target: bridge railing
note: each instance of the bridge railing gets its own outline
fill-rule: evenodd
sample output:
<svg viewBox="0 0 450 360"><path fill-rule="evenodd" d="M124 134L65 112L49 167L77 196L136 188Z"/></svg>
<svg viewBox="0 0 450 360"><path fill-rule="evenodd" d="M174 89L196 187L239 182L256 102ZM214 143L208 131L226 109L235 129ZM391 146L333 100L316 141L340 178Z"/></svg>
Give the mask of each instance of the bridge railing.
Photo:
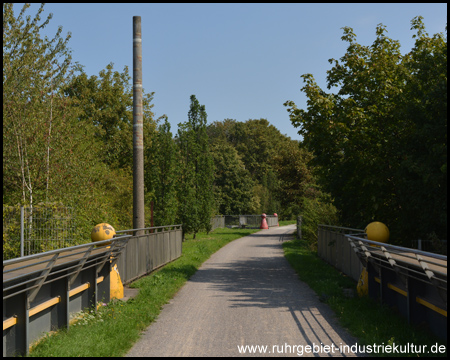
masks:
<svg viewBox="0 0 450 360"><path fill-rule="evenodd" d="M117 264L120 276L123 284L127 284L140 277L145 275L158 268L180 257L182 253L182 225L175 225L154 227L117 231L116 234L126 234L133 235L127 244L120 259L118 260Z"/></svg>
<svg viewBox="0 0 450 360"><path fill-rule="evenodd" d="M345 235L350 234L363 234L364 230L345 227L341 227L325 225L318 225L318 256L355 280L358 281L363 267L359 259L353 250Z"/></svg>
<svg viewBox="0 0 450 360"><path fill-rule="evenodd" d="M219 215L211 219L212 230L217 228L224 227L237 227L256 228L260 228L261 224L261 215ZM278 226L278 217L271 215L266 215L266 220L269 227Z"/></svg>
<svg viewBox="0 0 450 360"><path fill-rule="evenodd" d="M27 354L29 350L29 344L41 337L45 333L64 326L68 328L70 323L70 315L93 305L100 301L108 302L110 298L110 276L111 268L120 256L131 236L125 235L112 239L54 250L38 254L3 261L3 356L9 356L19 354Z"/></svg>
<svg viewBox="0 0 450 360"><path fill-rule="evenodd" d="M110 274L113 266L117 263L122 282L126 284L156 269L181 256L182 246L182 225L176 225L117 231L115 237L111 239L49 251L38 254L3 261L3 356L9 356L19 354L28 354L29 344L38 339L45 333L61 327L69 327L71 315L94 305L99 301L108 302L110 298Z"/></svg>
<svg viewBox="0 0 450 360"><path fill-rule="evenodd" d="M356 235L346 235L347 240L367 271L368 290L369 296L396 307L401 314L407 318L408 322L418 324L425 322L435 334L443 339L447 339L447 256L383 243L368 240L364 238L365 233Z"/></svg>

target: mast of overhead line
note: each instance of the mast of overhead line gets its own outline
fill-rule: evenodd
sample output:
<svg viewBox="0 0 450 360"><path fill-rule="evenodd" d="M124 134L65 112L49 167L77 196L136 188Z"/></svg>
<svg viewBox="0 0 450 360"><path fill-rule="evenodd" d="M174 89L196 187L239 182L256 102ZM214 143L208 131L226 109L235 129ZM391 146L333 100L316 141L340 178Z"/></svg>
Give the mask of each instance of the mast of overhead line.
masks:
<svg viewBox="0 0 450 360"><path fill-rule="evenodd" d="M144 165L143 142L143 107L142 84L142 52L141 29L141 16L133 16L133 229L141 229L145 227L144 214ZM140 230L136 235L143 233Z"/></svg>

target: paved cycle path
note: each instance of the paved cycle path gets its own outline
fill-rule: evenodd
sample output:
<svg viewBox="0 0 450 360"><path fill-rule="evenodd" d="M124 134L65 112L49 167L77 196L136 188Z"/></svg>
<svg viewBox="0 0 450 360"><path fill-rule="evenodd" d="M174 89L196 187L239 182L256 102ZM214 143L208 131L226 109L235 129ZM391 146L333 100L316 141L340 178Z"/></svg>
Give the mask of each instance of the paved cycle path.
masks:
<svg viewBox="0 0 450 360"><path fill-rule="evenodd" d="M343 345L354 345L357 341L339 326L332 312L327 305L320 302L318 296L304 283L300 280L285 258L281 243L292 235L295 229L295 224L261 231L236 240L228 244L210 257L162 310L157 320L144 331L140 339L126 356L297 356L356 356L347 348L343 354L339 352ZM249 347L239 350L240 346L261 346L253 349L253 354Z"/></svg>

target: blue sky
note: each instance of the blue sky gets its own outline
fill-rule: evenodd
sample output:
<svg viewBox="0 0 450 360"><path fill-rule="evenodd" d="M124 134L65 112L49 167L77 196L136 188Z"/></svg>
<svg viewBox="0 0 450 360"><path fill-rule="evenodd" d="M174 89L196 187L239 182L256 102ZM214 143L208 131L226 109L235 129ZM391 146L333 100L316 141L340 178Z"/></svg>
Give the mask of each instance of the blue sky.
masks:
<svg viewBox="0 0 450 360"><path fill-rule="evenodd" d="M418 3L404 4L294 4L253 4L230 3L220 4L175 4L171 3L155 4L66 4L45 4L45 16L53 12L53 17L43 34L54 35L58 26L63 26L63 34L73 33L69 45L73 52L73 59L81 64L88 75L96 75L110 63L114 63L114 69L121 71L127 65L132 75L132 16L141 16L142 22L143 87L146 92L155 92L153 110L156 116L167 115L175 135L178 123L187 121L190 94L195 94L200 103L205 105L209 123L229 118L241 121L264 118L294 140L301 139L291 124L284 102L291 99L301 108L306 108L306 96L299 90L303 85L300 75L311 72L321 88L326 88L326 71L331 68L328 59L343 57L347 46L341 39L343 26L352 27L360 44L369 45L374 42L377 23L386 25L389 37L400 41L402 54L407 52L414 46L410 22L417 15L422 15L429 35L445 31L447 20L447 4ZM33 16L40 5L34 3L26 13ZM14 6L18 15L22 4Z"/></svg>

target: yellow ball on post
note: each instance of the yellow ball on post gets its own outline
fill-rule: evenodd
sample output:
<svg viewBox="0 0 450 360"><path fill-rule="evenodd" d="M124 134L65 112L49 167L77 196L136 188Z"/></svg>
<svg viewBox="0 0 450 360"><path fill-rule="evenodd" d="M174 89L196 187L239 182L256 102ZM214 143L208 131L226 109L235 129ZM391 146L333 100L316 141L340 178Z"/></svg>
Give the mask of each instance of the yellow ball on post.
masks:
<svg viewBox="0 0 450 360"><path fill-rule="evenodd" d="M367 235L368 240L385 243L389 240L389 230L386 225L380 222L376 221L367 225L366 229L365 227L365 232Z"/></svg>
<svg viewBox="0 0 450 360"><path fill-rule="evenodd" d="M368 240L385 243L389 240L389 230L386 225L380 222L376 221L367 225L364 231L367 235ZM366 268L364 267L361 273L357 286L357 292L360 297L368 295L368 273ZM374 246L379 247L378 244Z"/></svg>
<svg viewBox="0 0 450 360"><path fill-rule="evenodd" d="M123 286L117 266L116 263L110 273L110 299L116 298L120 299L124 297L124 291ZM102 223L95 226L91 233L91 238L93 242L111 239L116 233L115 229L109 224L105 223ZM110 242L102 245L103 246L112 244Z"/></svg>
<svg viewBox="0 0 450 360"><path fill-rule="evenodd" d="M91 233L91 238L93 242L111 239L116 233L115 229L109 224L105 223L101 223L96 225L93 229ZM102 245L109 245L112 243L106 243Z"/></svg>

